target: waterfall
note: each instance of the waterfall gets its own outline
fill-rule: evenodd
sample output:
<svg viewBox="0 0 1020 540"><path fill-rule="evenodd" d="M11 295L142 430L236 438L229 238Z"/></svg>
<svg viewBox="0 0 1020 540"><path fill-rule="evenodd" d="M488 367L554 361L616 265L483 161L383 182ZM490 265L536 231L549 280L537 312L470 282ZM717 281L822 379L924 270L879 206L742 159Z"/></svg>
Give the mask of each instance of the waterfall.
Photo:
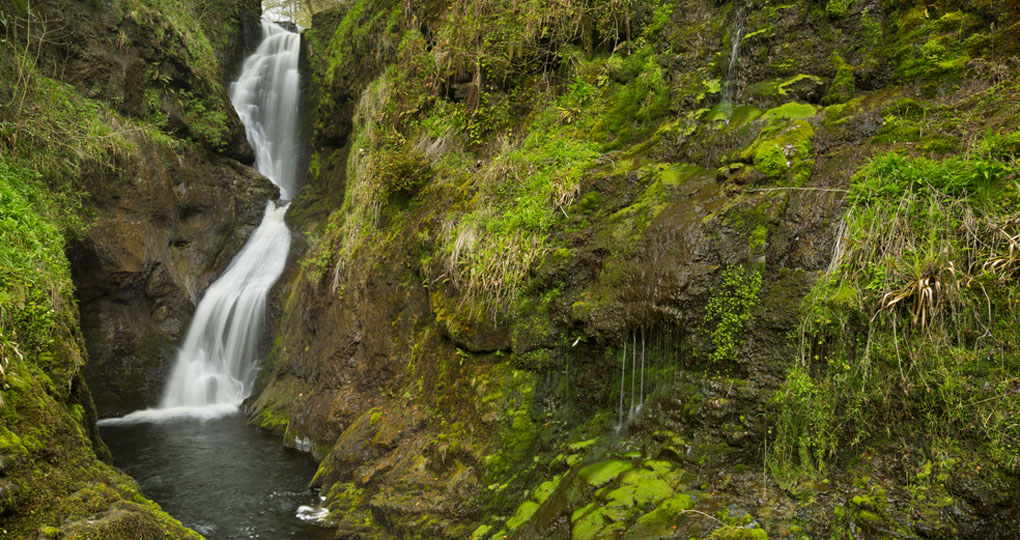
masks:
<svg viewBox="0 0 1020 540"><path fill-rule="evenodd" d="M290 233L283 219L287 208L269 202L262 222L224 274L207 290L195 313L162 399L161 408L186 407L200 407L225 404L238 405L248 394L254 381L258 342L260 338L266 298L270 288L283 271L290 243Z"/></svg>
<svg viewBox="0 0 1020 540"><path fill-rule="evenodd" d="M230 99L246 129L248 139L256 154L256 168L275 183L281 190L281 200L290 201L298 189L298 160L300 148L297 132L297 113L300 93L298 65L300 41L299 34L291 32L272 22L262 21L263 39L255 52L245 60L240 78L230 86Z"/></svg>
<svg viewBox="0 0 1020 540"><path fill-rule="evenodd" d="M262 221L224 273L210 286L197 307L158 408L135 412L118 419L105 419L103 423L123 423L183 415L212 417L235 412L251 391L257 371L257 349L261 337L267 293L283 271L290 245L290 233L284 221L286 211L299 186L297 167L299 151L296 126L299 97L298 61L300 36L268 21L262 21L262 42L257 50L245 60L240 78L231 85L230 98L243 124L256 155L256 168L280 188L282 202L268 201Z"/></svg>

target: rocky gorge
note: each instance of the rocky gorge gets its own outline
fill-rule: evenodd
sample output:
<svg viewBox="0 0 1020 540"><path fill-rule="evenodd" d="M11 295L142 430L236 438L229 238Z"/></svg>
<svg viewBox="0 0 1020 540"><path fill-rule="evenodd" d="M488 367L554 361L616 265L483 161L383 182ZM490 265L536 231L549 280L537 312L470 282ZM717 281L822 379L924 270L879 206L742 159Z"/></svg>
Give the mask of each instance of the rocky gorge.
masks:
<svg viewBox="0 0 1020 540"><path fill-rule="evenodd" d="M350 0L321 8L302 33L307 177L287 216L294 239L287 270L276 286L256 389L243 406L252 424L319 463L313 479L337 538L1012 538L1017 527L1019 423L1017 289L1020 122L1020 4L1010 1L819 0L530 2ZM13 538L196 538L139 493L134 481L112 468L94 420L152 405L200 296L240 248L276 189L249 166L254 158L226 94L261 8L252 2L4 0L0 148L2 417L0 436L0 527Z"/></svg>

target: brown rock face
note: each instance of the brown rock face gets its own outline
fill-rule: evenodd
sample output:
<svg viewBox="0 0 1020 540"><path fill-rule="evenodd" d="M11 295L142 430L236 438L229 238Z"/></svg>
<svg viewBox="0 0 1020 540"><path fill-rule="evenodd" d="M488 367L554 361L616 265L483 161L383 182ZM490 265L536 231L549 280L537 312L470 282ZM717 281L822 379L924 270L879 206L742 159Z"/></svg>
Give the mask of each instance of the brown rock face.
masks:
<svg viewBox="0 0 1020 540"><path fill-rule="evenodd" d="M82 326L91 359L86 370L101 416L120 414L155 403L175 352L174 346L182 336L201 293L230 260L259 221L266 201L276 197L276 188L254 170L227 158L210 157L187 147L178 153L140 137L136 138L137 149L120 165L116 178L102 178L93 194L95 223L75 245L70 255L82 313Z"/></svg>

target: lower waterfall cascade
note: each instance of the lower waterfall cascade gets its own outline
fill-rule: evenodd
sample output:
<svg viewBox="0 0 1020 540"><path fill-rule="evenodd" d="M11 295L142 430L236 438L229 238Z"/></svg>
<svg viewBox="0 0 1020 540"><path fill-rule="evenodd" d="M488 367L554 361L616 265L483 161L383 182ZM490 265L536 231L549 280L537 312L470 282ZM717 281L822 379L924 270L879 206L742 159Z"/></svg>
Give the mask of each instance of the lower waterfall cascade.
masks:
<svg viewBox="0 0 1020 540"><path fill-rule="evenodd" d="M261 336L267 294L283 271L290 246L290 233L283 219L298 185L296 119L299 100L299 62L300 36L272 22L262 21L263 39L255 52L245 60L241 75L231 86L230 98L243 123L256 156L255 167L280 189L281 201L268 201L262 221L224 273L207 289L195 312L158 407L134 412L122 418L100 420L102 424L126 423L178 416L215 417L236 412L244 399L250 394L257 371L257 348Z"/></svg>

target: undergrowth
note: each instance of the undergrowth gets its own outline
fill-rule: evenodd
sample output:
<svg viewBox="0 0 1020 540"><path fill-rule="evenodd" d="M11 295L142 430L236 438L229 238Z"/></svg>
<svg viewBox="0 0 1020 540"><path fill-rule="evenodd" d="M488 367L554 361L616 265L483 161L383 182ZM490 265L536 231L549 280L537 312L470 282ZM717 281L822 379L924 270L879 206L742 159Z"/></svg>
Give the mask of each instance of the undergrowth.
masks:
<svg viewBox="0 0 1020 540"><path fill-rule="evenodd" d="M762 284L762 274L760 270L750 271L738 266L731 266L723 270L719 288L709 300L705 308L705 314L702 325L702 331L708 335L708 340L714 349L707 356L714 362L719 363L732 361L754 309L758 304L760 291Z"/></svg>
<svg viewBox="0 0 1020 540"><path fill-rule="evenodd" d="M13 164L0 155L0 379L4 375L10 361L23 361L45 350L53 341L52 331L55 321L55 311L62 308L72 292L69 265L63 254L63 237L52 216L60 213L37 173Z"/></svg>
<svg viewBox="0 0 1020 540"><path fill-rule="evenodd" d="M1019 293L1013 281L1020 264L1020 181L1017 176L1020 132L988 135L964 156L938 160L892 152L873 159L852 181L848 198L850 205L831 269L819 280L803 304L804 319L801 335L801 359L773 399L778 411L776 440L770 456L774 471L782 475L792 472L824 473L847 445L858 448L886 437L908 437L918 442L923 452L959 444L972 445L1000 467L1013 471L1020 463L1020 356L1017 346L1020 336Z"/></svg>
<svg viewBox="0 0 1020 540"><path fill-rule="evenodd" d="M313 280L323 275L330 259L336 289L342 285L357 252L369 256L394 237L379 217L400 218L418 199L444 200L446 205L429 214L416 234L434 255L419 260L423 273L452 285L476 315L505 313L519 297L530 273L558 245L549 237L554 225L573 216L572 204L585 178L606 152L632 144L655 129L668 112L671 97L655 49L655 38L674 7L665 3L603 2L597 7L577 4L550 5L519 1L510 3L456 2L440 16L427 36L415 30L400 33L399 28L420 15L414 6L353 4L343 16L328 48L328 68L323 78L337 95L361 91L356 115L344 208L334 215L309 263ZM374 31L373 60L395 59L401 68L388 68L364 90L344 81L370 68L358 53ZM629 37L627 51L613 49Z"/></svg>

